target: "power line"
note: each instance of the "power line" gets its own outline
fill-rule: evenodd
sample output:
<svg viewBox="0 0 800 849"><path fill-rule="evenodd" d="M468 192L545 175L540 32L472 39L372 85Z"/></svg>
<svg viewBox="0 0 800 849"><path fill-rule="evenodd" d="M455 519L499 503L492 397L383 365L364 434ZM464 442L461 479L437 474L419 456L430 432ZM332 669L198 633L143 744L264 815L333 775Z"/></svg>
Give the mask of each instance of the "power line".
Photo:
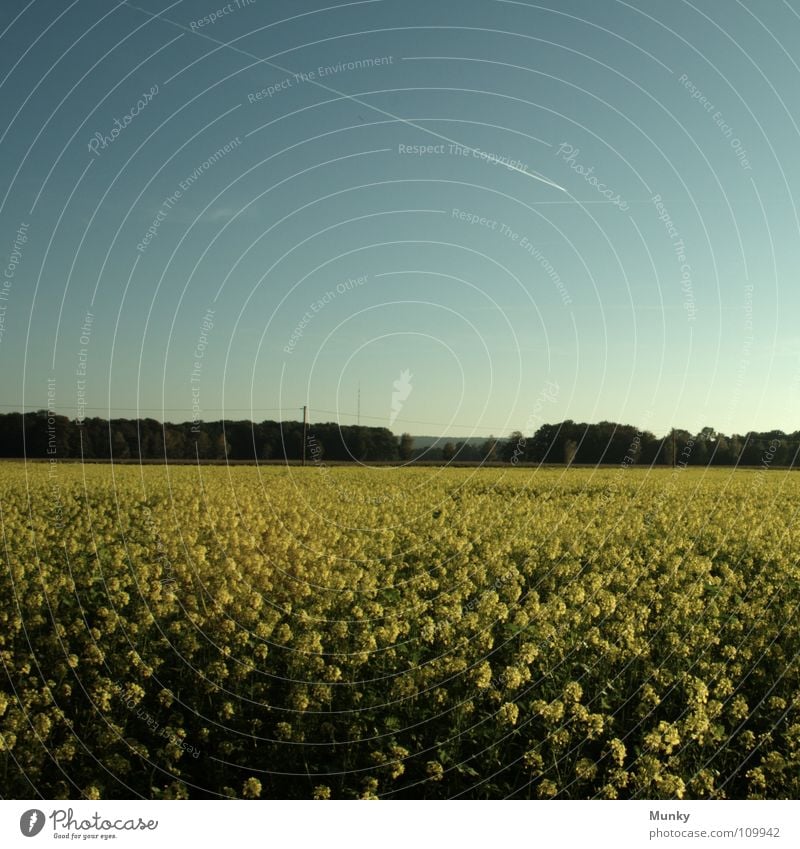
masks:
<svg viewBox="0 0 800 849"><path fill-rule="evenodd" d="M207 412L277 412L302 409L302 406L285 406L278 408L264 408L258 407L236 408L231 407L221 408L203 408ZM159 407L155 408L139 407L114 407L112 411L131 412L181 412L190 413L190 409L185 407L177 408ZM24 408L32 410L47 410L49 406L45 403L40 405L28 404L0 404L0 407L19 409ZM94 407L86 406L81 409L100 411L108 411L109 407ZM75 409L69 407L66 409Z"/></svg>
<svg viewBox="0 0 800 849"><path fill-rule="evenodd" d="M450 422L438 422L422 420L403 419L398 417L395 421L407 424L419 424L452 428L491 430L501 430L509 428L509 424L493 426L487 425L465 424L461 424ZM359 416L363 418L375 421L388 421L388 416L375 416L338 410L327 410L315 408L310 408L311 413L355 417Z"/></svg>
<svg viewBox="0 0 800 849"><path fill-rule="evenodd" d="M510 428L509 424L491 426L487 425L466 424L397 418L394 422L404 424L414 424L455 429L503 431ZM192 411L187 408L175 408L159 407L155 408L139 407L116 407L110 410L106 407L94 407L86 406L81 409L110 413L114 415L123 412L145 413L176 412L191 415ZM252 413L301 411L305 408L301 406L286 406L277 408L250 407L242 408L227 407L223 408L204 408L203 412L212 413ZM308 407L308 413L352 417L360 424L361 418L379 422L388 422L388 416L361 415L359 398L358 409L354 412L321 409ZM48 410L47 404L36 405L32 404L0 404L0 408L9 408L20 410L24 407L29 411Z"/></svg>

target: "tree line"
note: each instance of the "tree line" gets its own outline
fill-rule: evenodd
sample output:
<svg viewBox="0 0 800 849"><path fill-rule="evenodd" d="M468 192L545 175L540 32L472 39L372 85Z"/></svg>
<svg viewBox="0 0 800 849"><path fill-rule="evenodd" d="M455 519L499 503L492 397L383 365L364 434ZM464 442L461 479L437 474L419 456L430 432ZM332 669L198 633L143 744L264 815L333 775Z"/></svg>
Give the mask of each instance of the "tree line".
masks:
<svg viewBox="0 0 800 849"><path fill-rule="evenodd" d="M677 428L662 438L630 425L607 422L592 424L569 421L542 425L530 436L516 430L509 438L490 437L481 443L444 440L430 447L415 447L412 435L395 436L388 428L328 423L309 423L306 436L306 462L452 461L521 464L556 463L588 465L609 464L688 466L796 466L800 447L800 430L789 434L779 430L727 435L705 426L697 434ZM303 457L303 422L275 421L224 420L209 422L162 423L154 419L88 418L78 421L43 410L28 414L12 413L0 414L0 456L8 458L46 458L71 459L296 461Z"/></svg>
<svg viewBox="0 0 800 849"><path fill-rule="evenodd" d="M303 439L303 423L295 421L275 421L223 420L208 422L163 423L151 418L137 419L84 418L79 422L41 409L35 413L23 415L19 413L0 414L0 457L15 457L73 459L93 459L250 460L297 460L302 457ZM341 426L335 423L309 424L307 438L307 456L311 462L312 437L319 447L317 457L333 461L374 461L399 459L400 440L387 428L352 426Z"/></svg>
<svg viewBox="0 0 800 849"><path fill-rule="evenodd" d="M544 463L592 465L609 464L688 466L718 465L723 466L793 466L797 464L800 447L800 431L789 434L779 430L728 435L706 426L695 434L683 429L674 429L662 438L634 426L605 421L591 424L568 420L555 424L544 424L530 437L517 430L507 439L490 438L481 446L449 442L442 447L442 460L497 460L509 463Z"/></svg>

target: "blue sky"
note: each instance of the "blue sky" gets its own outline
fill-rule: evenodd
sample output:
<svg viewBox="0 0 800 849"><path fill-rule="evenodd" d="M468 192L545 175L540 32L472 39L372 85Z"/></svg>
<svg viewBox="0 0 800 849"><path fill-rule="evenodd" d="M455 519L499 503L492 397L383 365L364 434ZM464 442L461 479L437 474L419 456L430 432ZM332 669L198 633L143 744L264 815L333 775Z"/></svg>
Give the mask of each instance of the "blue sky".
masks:
<svg viewBox="0 0 800 849"><path fill-rule="evenodd" d="M308 402L312 420L355 423L360 389L361 423L389 426L395 380L410 372L393 430L466 436L534 429L544 421L606 419L640 424L660 435L673 425L695 430L709 423L725 432L797 427L800 399L798 144L800 101L800 2L527 2L379 0L325 5L321 2L77 2L66 4L5 0L0 11L3 122L0 143L0 247L4 271L0 303L0 397L6 409L43 407L54 380L57 409L71 415L147 415L158 419L295 418Z"/></svg>

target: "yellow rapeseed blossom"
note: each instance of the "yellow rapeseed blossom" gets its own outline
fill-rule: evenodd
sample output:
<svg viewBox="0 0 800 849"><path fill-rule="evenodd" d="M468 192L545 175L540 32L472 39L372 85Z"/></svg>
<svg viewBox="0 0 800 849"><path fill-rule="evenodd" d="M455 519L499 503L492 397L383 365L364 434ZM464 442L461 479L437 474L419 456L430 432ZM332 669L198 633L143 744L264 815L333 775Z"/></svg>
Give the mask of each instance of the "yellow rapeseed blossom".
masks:
<svg viewBox="0 0 800 849"><path fill-rule="evenodd" d="M5 463L0 481L0 515L6 542L0 560L0 656L8 681L0 683L0 767L8 797L85 798L261 798L495 797L578 798L797 798L800 794L800 668L789 661L800 653L800 527L793 518L800 495L800 477L773 470L755 485L752 472L724 470L564 470L339 468L67 465ZM63 522L54 513L55 477Z"/></svg>

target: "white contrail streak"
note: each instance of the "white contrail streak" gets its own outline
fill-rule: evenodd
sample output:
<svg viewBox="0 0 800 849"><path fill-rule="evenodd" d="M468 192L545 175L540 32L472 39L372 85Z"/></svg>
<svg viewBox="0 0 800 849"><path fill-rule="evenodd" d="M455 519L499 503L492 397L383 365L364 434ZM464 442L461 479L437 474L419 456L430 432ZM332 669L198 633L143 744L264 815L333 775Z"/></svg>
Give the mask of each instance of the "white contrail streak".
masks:
<svg viewBox="0 0 800 849"><path fill-rule="evenodd" d="M130 2L123 0L122 5L147 16L153 20L160 20L194 36L202 38L215 44L220 47L225 47L251 59L294 77L294 72L271 61L251 53L228 42L221 41L166 17L161 13L153 13ZM394 114L352 95L347 94L313 79L307 79L306 82L338 97L349 100L373 111L441 140L460 147L474 154L478 151L470 146L449 138L435 131ZM566 193L566 189L551 181L513 165L497 160L496 161L511 170L518 171L530 178Z"/></svg>

